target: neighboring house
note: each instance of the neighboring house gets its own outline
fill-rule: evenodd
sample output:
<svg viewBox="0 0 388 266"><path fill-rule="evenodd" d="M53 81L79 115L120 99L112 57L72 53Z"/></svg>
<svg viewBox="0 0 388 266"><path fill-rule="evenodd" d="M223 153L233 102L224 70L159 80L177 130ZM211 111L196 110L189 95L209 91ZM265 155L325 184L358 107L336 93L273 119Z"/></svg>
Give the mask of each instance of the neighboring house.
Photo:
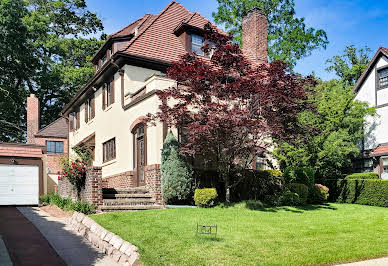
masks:
<svg viewBox="0 0 388 266"><path fill-rule="evenodd" d="M147 14L110 36L92 59L95 69L95 74L89 81L64 108L61 114L69 120L69 140L70 154L74 146L87 147L93 151L94 161L92 165L102 167L102 175L104 182L104 187L115 188L122 188L146 186L156 199L161 199L160 178L161 149L168 129L166 124L159 123L154 126L146 126L144 119L148 113L154 113L158 111L159 101L155 91L175 85L175 81L165 77L166 69L170 66L171 62L179 60L180 56L188 52L195 52L201 56L205 56L200 49L206 41L203 37L203 29L208 20L196 12L191 13L180 4L174 1L166 6L158 15ZM243 21L243 39L244 53L252 60L259 63L267 62L267 21L265 15L256 9L251 11ZM259 159L257 165L263 166L263 160Z"/></svg>
<svg viewBox="0 0 388 266"><path fill-rule="evenodd" d="M68 126L65 118L61 117L45 127L40 129L40 107L38 98L32 93L27 99L27 144L34 144L46 147L46 152L43 156L43 160L44 176L47 183L47 188L45 189L45 193L52 193L56 191L56 187L58 183L58 172L61 171L60 160L61 157L68 153Z"/></svg>
<svg viewBox="0 0 388 266"><path fill-rule="evenodd" d="M55 192L58 181L58 174L57 173L60 169L58 157L67 152L67 140L68 130L65 118L61 118L44 128L39 130L39 101L32 93L27 99L27 143L0 143L0 205L38 205L40 195Z"/></svg>
<svg viewBox="0 0 388 266"><path fill-rule="evenodd" d="M365 129L366 135L367 135L362 144L363 158L359 160L357 170L362 171L373 171L379 173L382 178L388 179L388 49L380 47L377 51L364 72L354 86L354 91L356 95L355 99L363 102L367 102L370 106L376 107L377 115L373 118L369 118L368 121L369 125Z"/></svg>

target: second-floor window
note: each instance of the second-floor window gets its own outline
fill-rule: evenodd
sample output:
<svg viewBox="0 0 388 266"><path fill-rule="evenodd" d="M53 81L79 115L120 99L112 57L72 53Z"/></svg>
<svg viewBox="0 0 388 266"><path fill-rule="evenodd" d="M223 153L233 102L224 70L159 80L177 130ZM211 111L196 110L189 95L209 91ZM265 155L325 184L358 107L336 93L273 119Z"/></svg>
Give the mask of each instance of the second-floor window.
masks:
<svg viewBox="0 0 388 266"><path fill-rule="evenodd" d="M103 87L103 109L104 109L114 103L114 87L113 80L109 81L111 82L106 82Z"/></svg>
<svg viewBox="0 0 388 266"><path fill-rule="evenodd" d="M102 66L107 62L107 58L106 55L102 57L101 60L101 66Z"/></svg>
<svg viewBox="0 0 388 266"><path fill-rule="evenodd" d="M63 141L46 141L47 153L50 154L59 154L63 153Z"/></svg>
<svg viewBox="0 0 388 266"><path fill-rule="evenodd" d="M379 70L378 73L378 82L379 88L383 88L388 87L388 68L384 68L386 69Z"/></svg>
<svg viewBox="0 0 388 266"><path fill-rule="evenodd" d="M116 158L115 137L103 143L103 162L107 162Z"/></svg>
<svg viewBox="0 0 388 266"><path fill-rule="evenodd" d="M95 104L94 95L86 101L85 106L85 121L86 123L91 120L95 117Z"/></svg>
<svg viewBox="0 0 388 266"><path fill-rule="evenodd" d="M191 37L192 41L192 45L191 50L198 55L204 56L204 52L201 49L204 43L204 38L198 35L192 34Z"/></svg>

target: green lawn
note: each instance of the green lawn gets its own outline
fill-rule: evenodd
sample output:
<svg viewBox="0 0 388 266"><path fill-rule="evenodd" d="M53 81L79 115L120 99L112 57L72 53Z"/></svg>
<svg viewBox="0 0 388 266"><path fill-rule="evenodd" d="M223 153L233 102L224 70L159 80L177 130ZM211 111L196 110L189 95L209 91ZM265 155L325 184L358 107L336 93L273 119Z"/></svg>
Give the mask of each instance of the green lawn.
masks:
<svg viewBox="0 0 388 266"><path fill-rule="evenodd" d="M388 208L346 204L332 204L325 206L309 206L302 208L281 207L252 210L240 205L229 208L197 209L175 209L111 213L90 216L104 227L137 246L141 255L141 261L147 265L263 265L275 265L330 264L341 262L352 261L388 255ZM213 240L207 236L196 238L195 233L197 222L207 224L218 224L219 232L217 239Z"/></svg>

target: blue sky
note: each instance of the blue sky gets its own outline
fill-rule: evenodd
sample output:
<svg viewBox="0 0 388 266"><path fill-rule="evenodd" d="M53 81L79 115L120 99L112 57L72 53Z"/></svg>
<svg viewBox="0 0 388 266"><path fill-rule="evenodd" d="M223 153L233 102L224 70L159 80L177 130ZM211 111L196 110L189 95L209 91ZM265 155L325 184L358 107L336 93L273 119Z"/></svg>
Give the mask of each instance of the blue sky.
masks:
<svg viewBox="0 0 388 266"><path fill-rule="evenodd" d="M388 47L388 1L379 0L295 0L296 17L304 17L307 27L320 28L325 30L328 36L329 44L326 50L322 49L314 50L310 56L304 58L298 62L295 71L306 75L314 71L317 76L325 80L335 78L334 74L325 71L327 59L342 52L346 45L354 44L357 48L367 46L372 49L371 57L379 46L383 46ZM87 0L88 8L97 14L102 20L105 28L104 32L110 34L120 29L139 17L146 13L158 14L171 0ZM198 12L212 21L211 13L216 10L218 5L216 0L180 0L179 2L189 10Z"/></svg>

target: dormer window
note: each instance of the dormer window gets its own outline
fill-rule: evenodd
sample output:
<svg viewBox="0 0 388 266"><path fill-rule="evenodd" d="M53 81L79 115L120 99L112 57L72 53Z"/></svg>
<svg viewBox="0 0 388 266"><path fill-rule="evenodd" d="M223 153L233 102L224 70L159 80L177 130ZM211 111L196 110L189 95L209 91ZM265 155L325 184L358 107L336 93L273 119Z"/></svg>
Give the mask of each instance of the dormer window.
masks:
<svg viewBox="0 0 388 266"><path fill-rule="evenodd" d="M198 35L192 34L191 36L192 44L191 51L199 55L203 56L204 54L204 52L200 49L203 47L204 41L203 37L202 37Z"/></svg>
<svg viewBox="0 0 388 266"><path fill-rule="evenodd" d="M383 88L384 88L388 87L388 68L385 68L378 71L378 84L380 89Z"/></svg>

